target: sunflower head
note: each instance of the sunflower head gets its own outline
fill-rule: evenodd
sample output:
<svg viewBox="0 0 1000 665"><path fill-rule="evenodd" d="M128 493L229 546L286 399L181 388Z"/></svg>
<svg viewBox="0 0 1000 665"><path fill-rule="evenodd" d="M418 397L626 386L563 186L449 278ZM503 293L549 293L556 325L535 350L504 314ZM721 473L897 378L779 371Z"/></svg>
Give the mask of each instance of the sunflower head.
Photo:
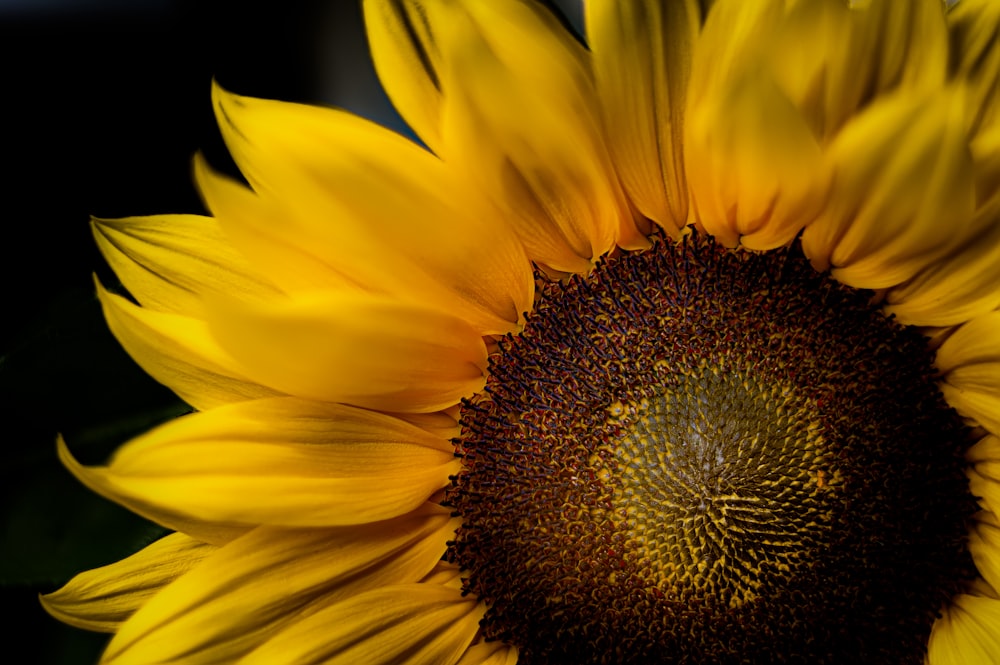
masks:
<svg viewBox="0 0 1000 665"><path fill-rule="evenodd" d="M249 98L213 86L212 99L223 136L247 183L226 179L198 156L194 176L211 215L94 220L95 238L131 299L97 286L110 328L134 358L196 410L128 443L105 466L82 466L61 442L60 457L84 484L174 532L128 559L82 574L42 600L53 615L81 627L114 632L103 662L380 663L900 663L958 665L1000 662L1000 7L991 0L869 0L586 0L582 42L535 0L364 0L368 37L379 78L421 145L342 111Z"/></svg>

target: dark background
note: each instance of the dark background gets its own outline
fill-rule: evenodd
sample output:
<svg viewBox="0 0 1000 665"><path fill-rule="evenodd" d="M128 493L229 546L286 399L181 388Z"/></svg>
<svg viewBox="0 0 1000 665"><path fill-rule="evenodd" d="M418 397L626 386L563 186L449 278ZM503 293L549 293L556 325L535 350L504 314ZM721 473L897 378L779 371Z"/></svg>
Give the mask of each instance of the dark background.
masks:
<svg viewBox="0 0 1000 665"><path fill-rule="evenodd" d="M70 628L47 616L37 602L37 593L55 590L77 572L120 559L162 535L157 528L83 489L55 459L55 438L61 431L78 460L100 464L117 445L155 424L184 412L187 407L141 372L121 350L104 325L94 294L92 274L115 283L90 239L89 216L109 217L176 212L204 212L190 179L192 154L202 149L217 168L232 172L212 115L209 96L211 79L240 94L341 106L399 130L406 131L375 80L363 36L358 0L288 1L262 8L233 0L0 0L0 128L2 139L0 268L0 541L0 631L5 662L77 665L95 662L108 637Z"/></svg>
<svg viewBox="0 0 1000 665"><path fill-rule="evenodd" d="M234 0L0 1L0 127L2 131L2 298L0 326L0 591L4 661L23 663L79 664L95 662L107 637L67 627L48 617L37 603L37 594L54 590L78 571L114 561L161 535L158 529L83 489L55 460L55 436L62 431L75 454L86 463L99 463L126 438L186 409L172 395L144 375L120 349L105 327L93 293L92 272L113 281L93 245L88 224L89 215L109 217L172 212L204 212L190 180L190 159L199 148L220 168L231 169L214 123L209 98L211 77L236 92L257 96L340 105L396 127L401 125L374 79L364 42L358 4L352 0L273 3L268 11Z"/></svg>

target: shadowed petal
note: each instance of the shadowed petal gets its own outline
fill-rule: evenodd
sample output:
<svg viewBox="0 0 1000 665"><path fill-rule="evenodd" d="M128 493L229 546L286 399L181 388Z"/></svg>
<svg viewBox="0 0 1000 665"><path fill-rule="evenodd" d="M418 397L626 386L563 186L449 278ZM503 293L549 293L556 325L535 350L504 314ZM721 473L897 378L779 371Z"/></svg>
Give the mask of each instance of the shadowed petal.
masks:
<svg viewBox="0 0 1000 665"><path fill-rule="evenodd" d="M48 612L61 621L82 629L104 632L116 632L124 621L161 589L175 580L218 548L199 541L184 534L174 533L161 538L133 555L112 564L78 574L57 591L41 596L42 604Z"/></svg>
<svg viewBox="0 0 1000 665"><path fill-rule="evenodd" d="M58 450L63 463L89 488L164 526L197 535L198 526L274 524L284 526L321 526L355 524L394 517L417 508L461 468L449 443L420 428L387 415L343 405L312 403L292 398L277 398L236 404L186 416L163 425L121 447L106 466L83 467L72 458L63 443Z"/></svg>

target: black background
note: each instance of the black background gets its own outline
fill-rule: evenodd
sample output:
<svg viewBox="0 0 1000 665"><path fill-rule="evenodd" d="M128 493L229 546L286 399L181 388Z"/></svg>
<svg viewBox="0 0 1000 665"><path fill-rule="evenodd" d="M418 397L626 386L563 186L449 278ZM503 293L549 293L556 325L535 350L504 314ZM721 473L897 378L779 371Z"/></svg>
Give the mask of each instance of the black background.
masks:
<svg viewBox="0 0 1000 665"><path fill-rule="evenodd" d="M0 3L0 126L2 130L2 300L0 320L0 596L4 661L23 663L79 664L95 662L107 637L63 626L41 610L36 594L54 590L77 571L116 560L159 536L161 531L83 489L55 460L55 435L61 431L81 462L99 463L126 438L186 409L171 394L150 380L127 358L105 328L94 296L92 273L113 281L91 241L88 217L204 211L190 180L191 157L201 149L218 168L231 170L212 116L209 96L212 77L234 92L264 97L339 105L399 129L401 125L374 79L363 36L358 5L354 0L273 3L268 9L232 0L4 1Z"/></svg>

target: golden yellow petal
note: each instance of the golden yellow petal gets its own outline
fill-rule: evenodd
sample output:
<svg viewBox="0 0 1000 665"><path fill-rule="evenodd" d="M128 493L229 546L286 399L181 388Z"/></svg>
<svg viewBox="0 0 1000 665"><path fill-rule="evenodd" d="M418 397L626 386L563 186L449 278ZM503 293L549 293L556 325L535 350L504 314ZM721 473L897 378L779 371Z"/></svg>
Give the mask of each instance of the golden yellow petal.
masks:
<svg viewBox="0 0 1000 665"><path fill-rule="evenodd" d="M693 48L700 26L700 8L694 0L666 3L650 0L598 0L585 3L587 35L592 54L596 87L615 165L630 198L640 212L670 231L682 228L688 221L688 193L684 175L683 144L684 109Z"/></svg>
<svg viewBox="0 0 1000 665"><path fill-rule="evenodd" d="M279 202L262 198L243 185L211 170L203 155L198 153L193 162L194 178L207 207L212 211L226 237L264 274L285 292L293 293L303 291L352 288L357 285L314 254L308 240L289 232L288 214Z"/></svg>
<svg viewBox="0 0 1000 665"><path fill-rule="evenodd" d="M801 114L761 69L733 81L732 88L721 89L688 107L685 157L688 177L700 224L723 244L731 247L739 242L752 249L769 249L787 244L820 209L828 186L828 177L819 147Z"/></svg>
<svg viewBox="0 0 1000 665"><path fill-rule="evenodd" d="M971 225L980 230L970 235L947 255L930 264L909 281L889 290L886 295L886 312L895 315L901 324L933 327L958 325L1000 307L1000 196L994 196L988 204L977 211Z"/></svg>
<svg viewBox="0 0 1000 665"><path fill-rule="evenodd" d="M973 169L963 126L961 92L948 88L928 98L896 95L873 105L844 128L831 145L828 155L833 171L833 185L828 202L818 218L807 226L802 237L803 249L818 271L832 267L834 277L852 287L877 289L897 286L950 252L964 238L972 218L975 201Z"/></svg>
<svg viewBox="0 0 1000 665"><path fill-rule="evenodd" d="M179 533L166 535L135 554L115 563L78 574L59 590L39 597L43 606L53 617L82 629L103 632L116 632L122 623L159 591L189 570L218 548Z"/></svg>
<svg viewBox="0 0 1000 665"><path fill-rule="evenodd" d="M514 332L532 303L534 283L530 263L512 228L493 206L480 199L456 169L448 169L438 158L399 135L368 121L337 110L233 95L216 86L212 94L223 136L238 165L260 197L232 196L242 208L226 215L228 197L205 193L214 214L225 217L224 228L244 222L257 231L263 224L254 218L254 206L259 206L266 219L279 218L279 225L264 232L280 236L340 275L345 282L376 293L459 313L483 334Z"/></svg>
<svg viewBox="0 0 1000 665"><path fill-rule="evenodd" d="M270 665L276 662L321 663L328 665L405 665L451 665L457 662L476 634L479 622L486 608L474 598L449 587L423 583L384 587L363 593L323 609L291 625L242 660L245 665Z"/></svg>
<svg viewBox="0 0 1000 665"><path fill-rule="evenodd" d="M197 409L206 409L227 403L275 395L276 391L247 379L230 355L217 344L204 321L182 315L142 308L119 296L109 293L98 283L97 291L109 328L131 357L152 377L172 390L183 400Z"/></svg>
<svg viewBox="0 0 1000 665"><path fill-rule="evenodd" d="M517 648L499 641L481 642L470 647L456 665L516 665L518 658L518 652Z"/></svg>
<svg viewBox="0 0 1000 665"><path fill-rule="evenodd" d="M408 124L432 151L438 152L441 144L442 66L440 53L421 4L389 0L363 0L365 24L370 50L379 80L396 109Z"/></svg>
<svg viewBox="0 0 1000 665"><path fill-rule="evenodd" d="M604 139L586 52L539 3L518 0L496 3L435 3L424 8L446 65L441 158L453 168L469 175L509 216L533 260L560 271L587 271L595 260L624 238L634 241L637 234L631 211L618 183Z"/></svg>
<svg viewBox="0 0 1000 665"><path fill-rule="evenodd" d="M991 0L962 0L952 3L946 17L952 46L952 66L955 76L968 81L971 93L968 115L971 132L976 133L986 128L995 127L1000 119L1000 4Z"/></svg>
<svg viewBox="0 0 1000 665"><path fill-rule="evenodd" d="M1000 437L987 435L970 447L966 454L966 458L973 464L977 464L981 462L992 461L1000 462ZM1000 476L996 479L1000 482Z"/></svg>
<svg viewBox="0 0 1000 665"><path fill-rule="evenodd" d="M312 403L292 398L276 398L235 404L175 419L128 443L117 451L107 466L86 467L77 463L62 443L58 451L63 462L76 477L94 491L164 526L193 533L191 523L251 526L261 524L304 527L357 524L394 517L416 509L461 469L449 443L418 427L383 414L336 404Z"/></svg>
<svg viewBox="0 0 1000 665"><path fill-rule="evenodd" d="M849 13L850 29L840 44L830 44L831 50L824 78L824 91L827 134L842 126L853 116L879 97L894 90L916 96L939 91L945 84L948 59L948 35L941 0L909 0L903 3L892 0L872 0L868 2L853 3Z"/></svg>
<svg viewBox="0 0 1000 665"><path fill-rule="evenodd" d="M947 338L937 351L936 364L945 377L941 387L944 397L959 413L976 421L993 434L1000 434L1000 311L994 311L976 318L963 325Z"/></svg>
<svg viewBox="0 0 1000 665"><path fill-rule="evenodd" d="M215 300L208 322L213 334L253 379L296 396L332 402L342 402L385 411L412 412L433 412L450 406L483 388L487 357L486 348L479 334L461 318L439 311L381 298L350 293L316 293L301 295L285 303L255 306L235 301Z"/></svg>
<svg viewBox="0 0 1000 665"><path fill-rule="evenodd" d="M982 511L976 517L969 539L969 550L981 575L995 589L1000 589L1000 522L992 511Z"/></svg>
<svg viewBox="0 0 1000 665"><path fill-rule="evenodd" d="M246 259L233 248L214 219L195 215L157 215L117 219L92 219L92 228L97 244L110 265L127 290L143 307L198 317L202 311L202 295L208 293L224 293L250 300L276 296L277 290L254 270Z"/></svg>
<svg viewBox="0 0 1000 665"><path fill-rule="evenodd" d="M318 609L347 600L371 590L418 581L442 555L456 524L447 511L436 505L425 505L412 513L390 521L345 528L288 530L260 527L222 549L162 591L126 622L106 650L104 663L147 665L153 662L209 663L233 662ZM297 662L283 657L275 662Z"/></svg>
<svg viewBox="0 0 1000 665"><path fill-rule="evenodd" d="M1000 600L966 594L961 594L954 598L950 606L945 609L943 616L935 622L929 639L927 665L985 665L1000 662Z"/></svg>

